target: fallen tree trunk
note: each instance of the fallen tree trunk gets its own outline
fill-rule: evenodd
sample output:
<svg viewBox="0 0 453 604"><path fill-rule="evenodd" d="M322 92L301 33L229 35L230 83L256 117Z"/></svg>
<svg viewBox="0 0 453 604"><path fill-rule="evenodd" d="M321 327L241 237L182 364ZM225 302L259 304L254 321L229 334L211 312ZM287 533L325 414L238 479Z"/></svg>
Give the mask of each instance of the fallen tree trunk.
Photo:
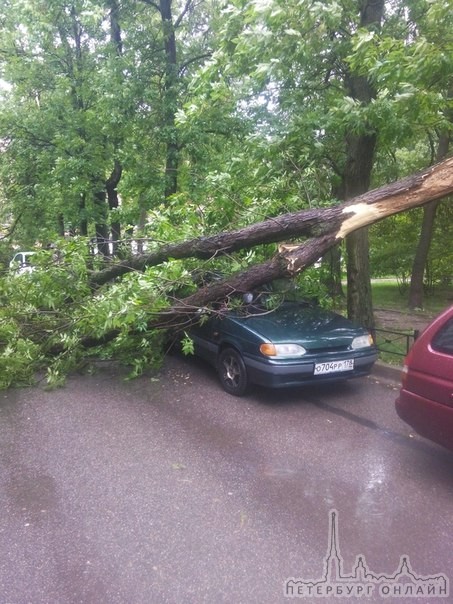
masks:
<svg viewBox="0 0 453 604"><path fill-rule="evenodd" d="M212 302L227 299L233 295L249 291L278 278L292 277L314 263L320 257L352 231L390 216L447 196L453 192L453 157L421 172L387 186L369 192L340 205L325 209L308 210L281 216L236 231L165 246L153 252L139 256L127 264L120 263L106 270L93 275L93 283L98 285L132 270L142 270L147 266L156 265L167 260L187 257L208 258L265 243L277 242L303 236L311 236L302 243L282 244L273 258L261 264L257 264L224 280L206 285L190 296L176 301L172 306L150 318L148 328L184 328L198 319L198 310ZM115 338L118 331L107 332L101 339L87 337L81 343L86 347L96 346ZM59 346L51 352L62 352Z"/></svg>
<svg viewBox="0 0 453 604"><path fill-rule="evenodd" d="M151 329L181 329L198 320L198 311L212 302L224 300L233 295L249 291L278 278L292 277L313 263L347 235L355 230L390 216L450 195L453 191L453 157L428 169L384 187L369 192L338 206L283 215L236 231L165 246L151 253L139 256L127 264L120 263L93 275L92 284L99 285L132 270L142 270L147 266L155 265L173 258L184 258L189 257L208 258L265 243L278 242L303 236L310 237L302 243L282 244L273 258L261 264L257 264L224 280L206 285L190 296L176 301L172 306L151 316L147 326ZM85 349L110 342L119 334L119 330L110 330L100 338L88 336L79 342ZM62 343L50 347L47 352L59 355L66 348Z"/></svg>
<svg viewBox="0 0 453 604"><path fill-rule="evenodd" d="M241 242L244 231L251 232L258 243L269 242L270 231L274 241L282 240L290 232L300 235L309 233L316 235L300 244L281 245L277 254L269 261L253 266L223 281L207 285L201 288L194 294L180 301L162 314L154 325L168 326L180 322L184 314L187 319L201 307L213 301L223 299L235 294L249 291L277 278L290 278L311 265L344 237L357 229L374 223L389 216L427 203L453 193L453 157L442 163L402 180L359 196L348 202L332 208L306 211L282 216L275 221L266 221L239 231ZM286 229L278 231L275 227L275 223L285 224ZM223 237L228 238L234 233L225 233ZM264 228L270 222L269 232ZM257 232L261 232L261 238L257 237ZM231 240L232 245L238 241Z"/></svg>
<svg viewBox="0 0 453 604"><path fill-rule="evenodd" d="M306 252L301 249L290 254L283 252L260 267L254 267L229 280L231 288L226 284L221 291L216 283L202 290L216 292L213 299L227 295L228 290L237 290L238 280L243 280L251 287L266 282L265 274L267 270L270 281L277 272L279 277L293 275L315 261L333 245L358 228L372 224L386 217L445 197L453 192L453 157L394 183L366 193L347 202L330 208L313 209L277 216L238 230L162 246L155 250L135 257L125 262L118 263L102 271L91 274L91 284L98 286L134 270L142 271L148 266L155 266L171 259L195 258L207 259L264 244L288 241L302 237L311 238L297 247L307 247ZM193 300L205 300L201 305L209 301L197 293Z"/></svg>

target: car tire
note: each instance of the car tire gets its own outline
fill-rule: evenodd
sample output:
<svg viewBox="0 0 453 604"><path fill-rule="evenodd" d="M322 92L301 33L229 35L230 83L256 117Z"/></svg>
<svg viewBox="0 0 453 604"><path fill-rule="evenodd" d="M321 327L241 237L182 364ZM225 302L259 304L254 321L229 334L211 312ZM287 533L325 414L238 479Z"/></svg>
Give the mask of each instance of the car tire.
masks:
<svg viewBox="0 0 453 604"><path fill-rule="evenodd" d="M232 348L226 348L220 352L218 363L218 375L223 388L228 393L235 396L243 396L247 391L249 385L246 367L242 357L239 352Z"/></svg>

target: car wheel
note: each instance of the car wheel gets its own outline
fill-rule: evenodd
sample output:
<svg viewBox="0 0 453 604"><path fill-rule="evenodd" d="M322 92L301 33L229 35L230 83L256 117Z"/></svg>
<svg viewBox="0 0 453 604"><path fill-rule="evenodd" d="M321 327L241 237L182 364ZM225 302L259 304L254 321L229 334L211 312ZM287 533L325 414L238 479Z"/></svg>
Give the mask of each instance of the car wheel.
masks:
<svg viewBox="0 0 453 604"><path fill-rule="evenodd" d="M248 382L247 371L242 356L234 348L225 348L220 354L218 362L218 372L221 383L226 392L235 396L241 396L246 393L248 386Z"/></svg>

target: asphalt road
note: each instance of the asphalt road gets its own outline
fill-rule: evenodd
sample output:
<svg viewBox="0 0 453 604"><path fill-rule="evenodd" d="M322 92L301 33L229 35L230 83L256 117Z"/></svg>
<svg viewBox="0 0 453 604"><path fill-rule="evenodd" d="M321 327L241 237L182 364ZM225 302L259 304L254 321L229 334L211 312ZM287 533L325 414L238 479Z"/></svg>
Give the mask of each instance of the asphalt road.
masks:
<svg viewBox="0 0 453 604"><path fill-rule="evenodd" d="M112 367L93 375L72 377L65 388L49 392L38 388L0 392L0 604L108 604L191 603L272 604L288 601L287 578L301 581L290 585L307 595L308 582L321 580L322 602L337 602L340 592L359 596L368 588L368 602L394 601L447 602L432 576L453 573L453 455L411 433L394 412L395 387L370 377L341 385L284 392L257 390L241 400L224 394L209 366L172 357L159 379L142 378L126 383ZM395 586L402 576L404 581L430 577L431 593L424 585L421 599L398 597L410 593L406 584ZM382 576L390 577L403 570L386 584L389 591L382 592ZM337 565L337 572L355 576L345 582L331 570Z"/></svg>

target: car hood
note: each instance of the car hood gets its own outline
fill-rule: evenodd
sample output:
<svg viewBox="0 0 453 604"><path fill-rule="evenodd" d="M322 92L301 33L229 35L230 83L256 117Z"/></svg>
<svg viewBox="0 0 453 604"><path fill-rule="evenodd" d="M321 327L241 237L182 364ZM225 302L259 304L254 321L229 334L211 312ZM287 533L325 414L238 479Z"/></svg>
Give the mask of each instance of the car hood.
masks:
<svg viewBox="0 0 453 604"><path fill-rule="evenodd" d="M319 348L349 346L354 337L368 332L364 328L354 326L352 322L340 315L323 309L293 305L281 307L272 312L232 318L236 322L264 338L275 343L302 343L307 347L311 349Z"/></svg>

